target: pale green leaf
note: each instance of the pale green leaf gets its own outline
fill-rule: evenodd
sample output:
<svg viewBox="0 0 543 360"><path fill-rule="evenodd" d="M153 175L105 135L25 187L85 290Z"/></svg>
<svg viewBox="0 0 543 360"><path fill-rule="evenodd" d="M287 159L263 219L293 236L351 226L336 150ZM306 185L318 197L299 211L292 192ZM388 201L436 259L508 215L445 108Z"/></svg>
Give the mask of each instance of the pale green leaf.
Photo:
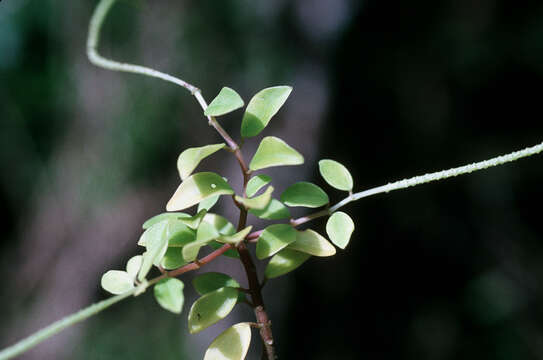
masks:
<svg viewBox="0 0 543 360"><path fill-rule="evenodd" d="M249 209L256 209L261 210L267 207L271 200L271 195L274 190L273 186L269 186L264 193L258 196L251 198L245 198L238 196L235 197L236 201L242 204Z"/></svg>
<svg viewBox="0 0 543 360"><path fill-rule="evenodd" d="M184 297L183 290L184 286L183 282L175 278L169 278L159 281L154 287L154 294L155 298L161 307L169 311L177 314L181 313L184 301Z"/></svg>
<svg viewBox="0 0 543 360"><path fill-rule="evenodd" d="M201 243L205 243L214 239L218 238L220 235L219 231L211 224L207 222L202 222L200 226L197 231L197 233L196 240Z"/></svg>
<svg viewBox="0 0 543 360"><path fill-rule="evenodd" d="M238 323L221 333L210 345L205 353L204 360L244 360L247 354L250 345L251 337L251 331L249 323Z"/></svg>
<svg viewBox="0 0 543 360"><path fill-rule="evenodd" d="M116 295L124 293L130 290L134 287L134 278L125 271L113 270L109 270L102 276L101 281L101 285L103 289L111 293Z"/></svg>
<svg viewBox="0 0 543 360"><path fill-rule="evenodd" d="M347 168L343 165L336 161L327 159L319 160L319 169L320 173L327 183L331 186L337 189L347 191L351 191L353 188L353 179L350 173Z"/></svg>
<svg viewBox="0 0 543 360"><path fill-rule="evenodd" d="M236 230L232 223L225 218L217 214L212 213L208 213L204 218L204 222L208 223L214 226L221 235L231 235L236 233ZM239 255L236 250L232 249L228 249L223 255L234 258L239 258ZM214 250L215 250L223 246L223 244L215 241L211 241L208 245Z"/></svg>
<svg viewBox="0 0 543 360"><path fill-rule="evenodd" d="M311 255L322 257L331 256L335 254L336 250L334 246L325 238L316 232L310 229L303 231L297 231L296 241L290 244L288 248L294 250L310 254Z"/></svg>
<svg viewBox="0 0 543 360"><path fill-rule="evenodd" d="M210 197L209 197L201 201L198 205L197 211L199 212L205 209L209 211L217 202L218 201L220 196L218 195Z"/></svg>
<svg viewBox="0 0 543 360"><path fill-rule="evenodd" d="M179 218L190 217L188 214L179 212L167 212L169 213L164 213L154 216L143 223L142 228L145 230L157 223L164 220L177 219Z"/></svg>
<svg viewBox="0 0 543 360"><path fill-rule="evenodd" d="M191 217L178 219L180 220L179 221L183 223L192 229L196 230L199 226L205 216L208 210L204 209L200 211L195 215Z"/></svg>
<svg viewBox="0 0 543 360"><path fill-rule="evenodd" d="M197 231L196 236L196 240L192 242L185 245L182 250L182 256L185 261L189 262L195 260L198 255L200 248L208 244L212 240L220 237L220 233L218 231L213 225L208 222L203 221Z"/></svg>
<svg viewBox="0 0 543 360"><path fill-rule="evenodd" d="M126 267L126 271L134 280L141 267L143 259L143 255L136 255L128 260Z"/></svg>
<svg viewBox="0 0 543 360"><path fill-rule="evenodd" d="M197 240L193 242L186 245L182 248L182 256L185 261L188 262L194 261L196 259L201 248L207 244L207 241L197 241Z"/></svg>
<svg viewBox="0 0 543 360"><path fill-rule="evenodd" d="M205 110L204 113L207 116L220 116L231 112L244 106L244 102L237 92L232 89L228 87L223 87L217 96L213 100Z"/></svg>
<svg viewBox="0 0 543 360"><path fill-rule="evenodd" d="M194 287L197 292L201 295L214 291L220 288L225 287L239 288L240 284L235 280L229 276L225 274L216 272L208 272L195 277L192 282Z"/></svg>
<svg viewBox="0 0 543 360"><path fill-rule="evenodd" d="M291 147L282 140L276 137L268 136L263 139L259 145L259 146L249 165L251 171L277 166L296 165L302 164L304 160L303 156L297 151Z"/></svg>
<svg viewBox="0 0 543 360"><path fill-rule="evenodd" d="M262 259L273 255L281 250L291 243L292 243L296 240L297 232L291 225L285 224L274 224L266 227L259 237L256 248L256 254L257 258Z"/></svg>
<svg viewBox="0 0 543 360"><path fill-rule="evenodd" d="M214 226L221 235L231 235L235 233L236 229L231 222L230 223L227 219L220 215L212 213L207 213L203 221L208 223Z"/></svg>
<svg viewBox="0 0 543 360"><path fill-rule="evenodd" d="M307 182L298 182L288 187L281 195L281 201L285 204L292 207L299 206L314 208L326 205L329 201L328 195L319 187L317 185Z"/></svg>
<svg viewBox="0 0 543 360"><path fill-rule="evenodd" d="M328 220L326 226L326 231L331 240L334 244L342 249L345 249L349 242L355 227L354 223L350 216L343 212L335 212Z"/></svg>
<svg viewBox="0 0 543 360"><path fill-rule="evenodd" d="M147 234L145 242L147 251L143 255L143 260L138 276L138 281L143 281L150 270L152 265L160 262L168 247L168 240L166 236L166 228L169 220L164 220L151 226L146 232Z"/></svg>
<svg viewBox="0 0 543 360"><path fill-rule="evenodd" d="M275 199L271 199L271 200L267 207L261 210L253 209L249 209L249 213L262 219L271 220L277 220L289 218L291 217L290 210L279 201Z"/></svg>
<svg viewBox="0 0 543 360"><path fill-rule="evenodd" d="M277 86L275 87L265 88L253 96L247 107L242 120L241 131L242 137L250 137L258 135L268 124L271 119L279 110L283 105L292 91L292 87L288 86Z"/></svg>
<svg viewBox="0 0 543 360"><path fill-rule="evenodd" d="M178 211L192 206L209 197L219 195L231 195L235 193L223 178L217 174L210 172L203 172L192 175L182 182L166 206L167 211Z"/></svg>
<svg viewBox="0 0 543 360"><path fill-rule="evenodd" d="M183 219L170 219L167 226L166 231L166 235L168 242L168 246L173 247L181 247L195 240L196 236L196 231L190 228L184 223Z"/></svg>
<svg viewBox="0 0 543 360"><path fill-rule="evenodd" d="M246 188L246 194L249 198L250 197L254 196L260 189L266 185L271 182L272 178L267 175L261 174L251 178L248 182Z"/></svg>
<svg viewBox="0 0 543 360"><path fill-rule="evenodd" d="M245 238L250 232L252 228L252 226L248 226L234 235L222 235L216 239L218 242L225 243L236 244L245 239Z"/></svg>
<svg viewBox="0 0 543 360"><path fill-rule="evenodd" d="M273 256L267 266L265 272L265 276L269 279L277 277L285 274L289 272L294 270L304 263L306 260L310 258L311 255L286 248L285 248Z"/></svg>
<svg viewBox="0 0 543 360"><path fill-rule="evenodd" d="M190 148L183 151L179 156L177 162L178 171L180 176L182 180L184 180L191 175L194 170L202 160L226 146L223 142L220 144L216 144L208 145L200 147Z"/></svg>
<svg viewBox="0 0 543 360"><path fill-rule="evenodd" d="M197 333L214 324L227 316L234 307L237 302L238 296L238 290L230 287L224 287L208 293L207 293L194 302L190 310L188 317L188 325L190 333Z"/></svg>
<svg viewBox="0 0 543 360"><path fill-rule="evenodd" d="M182 249L178 247L168 247L166 252L160 263L163 269L168 270L173 270L178 268L187 264L187 262L183 259L182 254Z"/></svg>

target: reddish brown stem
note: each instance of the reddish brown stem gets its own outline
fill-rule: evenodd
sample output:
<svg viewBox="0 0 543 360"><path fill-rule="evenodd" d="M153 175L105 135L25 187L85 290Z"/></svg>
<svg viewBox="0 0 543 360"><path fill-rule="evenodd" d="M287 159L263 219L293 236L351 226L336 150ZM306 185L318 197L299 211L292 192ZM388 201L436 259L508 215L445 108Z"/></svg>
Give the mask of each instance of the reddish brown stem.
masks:
<svg viewBox="0 0 543 360"><path fill-rule="evenodd" d="M164 274L170 277L176 277L181 275L187 272L196 270L212 261L221 255L228 250L234 246L230 244L224 244L224 245L201 259L195 261L175 270L167 272Z"/></svg>

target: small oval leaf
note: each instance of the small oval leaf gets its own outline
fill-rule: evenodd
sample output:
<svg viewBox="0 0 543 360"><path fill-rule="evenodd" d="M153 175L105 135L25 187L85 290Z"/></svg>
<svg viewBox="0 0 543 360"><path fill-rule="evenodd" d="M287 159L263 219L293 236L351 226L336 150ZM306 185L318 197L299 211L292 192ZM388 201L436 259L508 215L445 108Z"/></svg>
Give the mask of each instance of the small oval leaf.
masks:
<svg viewBox="0 0 543 360"><path fill-rule="evenodd" d="M195 215L191 217L183 218L182 218L178 220L192 229L194 230L198 229L199 226L201 222L205 216L207 212L208 211L204 209L200 211Z"/></svg>
<svg viewBox="0 0 543 360"><path fill-rule="evenodd" d="M159 281L154 287L154 294L155 298L161 307L169 311L177 314L181 313L184 301L184 297L183 290L184 286L183 282L175 278L169 278Z"/></svg>
<svg viewBox="0 0 543 360"><path fill-rule="evenodd" d="M259 146L249 165L250 169L254 171L260 169L278 166L296 165L303 164L304 160L303 156L297 151L291 147L282 140L276 137L268 136L263 139L259 145Z"/></svg>
<svg viewBox="0 0 543 360"><path fill-rule="evenodd" d="M207 107L204 112L204 115L209 116L220 116L231 112L244 106L244 102L237 92L232 89L228 87L223 87L219 93Z"/></svg>
<svg viewBox="0 0 543 360"><path fill-rule="evenodd" d="M261 210L255 209L249 209L249 213L262 219L271 220L277 220L290 218L291 216L289 209L285 206L279 201L275 199L271 199L271 200L267 207Z"/></svg>
<svg viewBox="0 0 543 360"><path fill-rule="evenodd" d="M310 258L311 255L286 248L285 248L273 256L267 266L265 272L265 276L269 279L277 277L285 274L289 272L294 270L304 263L306 260Z"/></svg>
<svg viewBox="0 0 543 360"><path fill-rule="evenodd" d="M203 159L223 148L226 144L222 143L220 144L216 144L208 145L200 147L190 148L183 151L179 156L177 161L177 165L180 177L184 180L189 177L194 170Z"/></svg>
<svg viewBox="0 0 543 360"><path fill-rule="evenodd" d="M334 244L342 249L345 249L349 242L355 227L354 223L350 216L343 212L335 212L328 220L326 226L326 231L331 240Z"/></svg>
<svg viewBox="0 0 543 360"><path fill-rule="evenodd" d="M260 174L251 178L248 182L246 188L246 194L248 197L252 197L263 187L272 181L272 178L269 176L264 174Z"/></svg>
<svg viewBox="0 0 543 360"><path fill-rule="evenodd" d="M314 208L326 205L329 201L328 195L319 187L317 185L307 182L298 182L288 187L281 195L281 201L290 207L299 206Z"/></svg>
<svg viewBox="0 0 543 360"><path fill-rule="evenodd" d="M216 230L222 235L231 235L235 233L236 229L231 222L230 223L227 219L220 215L212 213L207 213L203 221L208 223L215 227Z"/></svg>
<svg viewBox="0 0 543 360"><path fill-rule="evenodd" d="M124 271L114 270L109 270L102 276L101 281L101 285L103 289L115 295L121 294L126 292L134 288L134 281L133 277Z"/></svg>
<svg viewBox="0 0 543 360"><path fill-rule="evenodd" d="M263 89L253 96L249 103L242 119L241 132L242 137L250 137L258 135L268 124L271 119L279 110L283 105L292 91L292 87L288 86L277 86Z"/></svg>
<svg viewBox="0 0 543 360"><path fill-rule="evenodd" d="M197 211L199 212L204 209L208 211L216 204L219 199L220 196L218 195L210 197L209 197L201 201L198 205Z"/></svg>
<svg viewBox="0 0 543 360"><path fill-rule="evenodd" d="M289 249L295 250L306 253L316 256L323 257L331 256L335 254L336 250L332 244L326 239L315 231L310 229L303 231L297 231L296 241L289 245Z"/></svg>
<svg viewBox="0 0 543 360"><path fill-rule="evenodd" d="M138 280L143 281L150 270L153 264L159 263L168 248L168 240L166 236L166 228L169 220L164 220L149 228L146 232L148 234L146 238L146 247L147 251L143 254L142 264L138 274Z"/></svg>
<svg viewBox="0 0 543 360"><path fill-rule="evenodd" d="M193 279L192 283L196 291L201 295L214 291L220 288L225 287L239 288L240 284L235 280L231 277L225 274L217 272L209 272L197 276Z"/></svg>
<svg viewBox="0 0 543 360"><path fill-rule="evenodd" d="M196 231L188 227L183 220L179 219L170 219L166 228L166 235L168 242L168 247L181 247L195 240L196 236Z"/></svg>
<svg viewBox="0 0 543 360"><path fill-rule="evenodd" d="M134 279L135 279L140 269L142 264L143 257L142 255L138 255L129 259L126 266L126 272Z"/></svg>
<svg viewBox="0 0 543 360"><path fill-rule="evenodd" d="M169 212L167 213L162 213L158 215L154 216L147 220L143 223L142 228L145 230L149 228L153 225L161 221L165 220L176 219L186 217L191 217L188 214L180 212ZM138 245L143 245L144 247L143 243Z"/></svg>
<svg viewBox="0 0 543 360"><path fill-rule="evenodd" d="M296 240L297 232L291 225L285 224L274 224L265 228L258 240L256 248L256 255L258 259L263 259L273 255L292 243Z"/></svg>
<svg viewBox="0 0 543 360"><path fill-rule="evenodd" d="M204 360L244 360L247 354L250 345L251 337L251 331L249 323L239 323L229 328L220 334L210 345L205 353Z"/></svg>
<svg viewBox="0 0 543 360"><path fill-rule="evenodd" d="M244 240L246 236L251 232L252 226L248 226L234 235L223 235L218 237L217 240L218 242L225 243L236 244Z"/></svg>
<svg viewBox="0 0 543 360"><path fill-rule="evenodd" d="M220 195L233 195L234 191L222 177L215 173L209 172L203 172L192 175L182 182L166 206L167 211L178 211L190 207L211 196Z"/></svg>
<svg viewBox="0 0 543 360"><path fill-rule="evenodd" d="M269 186L264 193L258 196L251 198L245 198L237 196L235 198L238 202L242 204L248 209L256 209L261 210L267 207L271 200L271 195L274 190L273 186Z"/></svg>
<svg viewBox="0 0 543 360"><path fill-rule="evenodd" d="M183 259L182 254L182 249L178 247L169 247L166 252L160 263L163 269L168 270L173 270L178 268L187 264L187 262Z"/></svg>
<svg viewBox="0 0 543 360"><path fill-rule="evenodd" d="M353 179L350 173L346 167L338 162L333 160L328 159L324 159L319 161L319 169L320 173L326 182L331 186L337 189L347 191L351 191L353 188Z"/></svg>
<svg viewBox="0 0 543 360"><path fill-rule="evenodd" d="M236 304L238 296L238 290L228 287L223 287L204 295L194 302L190 310L188 317L188 323L189 331L191 334L199 332L212 325L224 318L229 314Z"/></svg>

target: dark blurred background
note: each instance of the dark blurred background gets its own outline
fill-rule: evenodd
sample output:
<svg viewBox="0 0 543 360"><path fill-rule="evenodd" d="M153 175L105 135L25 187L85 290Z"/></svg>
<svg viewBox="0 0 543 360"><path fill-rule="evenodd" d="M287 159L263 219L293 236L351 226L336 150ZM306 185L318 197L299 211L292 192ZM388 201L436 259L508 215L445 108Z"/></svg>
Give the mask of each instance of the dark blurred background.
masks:
<svg viewBox="0 0 543 360"><path fill-rule="evenodd" d="M543 141L541 90L543 86L543 5L542 1L428 0L405 2L338 0L249 1L232 0L122 1L116 4L104 27L101 53L116 59L148 65L178 76L200 87L208 101L225 85L236 89L246 101L262 87L291 84L295 91L263 135L276 134L306 155L304 166L268 171L277 182L277 194L294 181L309 180L325 187L315 166L319 158L333 158L347 165L354 175L356 191L404 178L481 160ZM0 346L5 346L63 316L107 296L98 284L103 271L122 268L129 257L142 251L136 245L142 221L160 212L179 183L174 161L182 149L221 141L206 123L196 102L185 90L157 80L94 68L84 56L88 22L96 1L4 0L0 4L0 199L3 208L0 265L3 277L0 293ZM537 157L455 179L364 199L345 208L357 222L350 246L331 259L312 258L296 272L269 283L265 290L280 359L543 359L543 225L540 218L543 158ZM185 319L194 297L189 276L185 277L187 302L181 317L160 310L150 293L131 299L43 343L21 359L200 359L213 337L232 323L253 319L250 310L239 305L232 316L199 335L188 335ZM207 160L201 169L216 169L236 184L241 180L235 163L226 152ZM239 264L228 259L207 269L225 271L246 282ZM240 111L220 119L224 126L239 139ZM255 331L250 359L258 358L259 338ZM235 217L231 204L224 200L219 206L234 221ZM243 149L249 159L259 138L248 141ZM333 203L344 194L329 190ZM322 220L311 225L323 232Z"/></svg>

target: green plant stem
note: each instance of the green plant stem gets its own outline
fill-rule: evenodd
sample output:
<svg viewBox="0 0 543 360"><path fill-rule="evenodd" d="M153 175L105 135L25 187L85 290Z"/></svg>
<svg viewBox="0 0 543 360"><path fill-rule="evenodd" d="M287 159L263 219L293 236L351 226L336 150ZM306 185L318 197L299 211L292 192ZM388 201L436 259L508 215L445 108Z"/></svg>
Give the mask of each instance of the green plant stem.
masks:
<svg viewBox="0 0 543 360"><path fill-rule="evenodd" d="M196 270L214 260L228 250L233 247L231 244L226 244L201 259L195 261L175 270L165 273L122 294L107 299L87 307L56 322L19 341L13 345L0 351L0 360L5 360L10 359L29 350L45 340L55 335L64 329L83 321L90 317L127 298L132 295L136 296L143 292L148 287L167 277L175 277L190 271Z"/></svg>
<svg viewBox="0 0 543 360"><path fill-rule="evenodd" d="M28 337L5 349L0 352L0 360L5 360L10 359L27 351L48 338L71 326L83 321L92 316L97 314L118 302L136 293L137 287L127 292L107 299L94 304L77 312L51 324Z"/></svg>
<svg viewBox="0 0 543 360"><path fill-rule="evenodd" d="M376 194L385 193L445 179L461 175L466 174L511 162L543 152L543 143L540 144L507 154L499 156L486 160L450 169L427 174L421 175L380 186L363 191L351 194L333 206L328 209L321 210L315 213L295 219L291 219L290 223L295 227L317 218L330 215L341 208L350 203ZM259 237L261 231L249 234L247 238L251 240Z"/></svg>

